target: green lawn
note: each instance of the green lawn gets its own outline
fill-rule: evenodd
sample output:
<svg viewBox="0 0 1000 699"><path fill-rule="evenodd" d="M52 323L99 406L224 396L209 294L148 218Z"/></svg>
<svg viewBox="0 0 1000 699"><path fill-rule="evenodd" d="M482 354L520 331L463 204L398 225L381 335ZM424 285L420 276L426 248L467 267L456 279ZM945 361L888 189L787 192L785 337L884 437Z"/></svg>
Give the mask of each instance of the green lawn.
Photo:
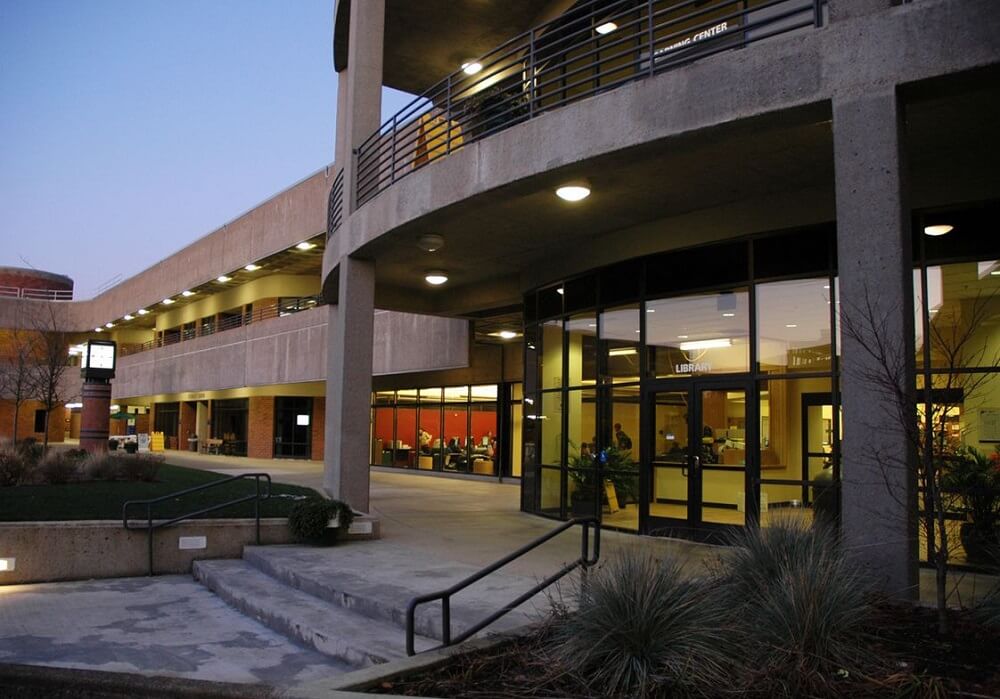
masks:
<svg viewBox="0 0 1000 699"><path fill-rule="evenodd" d="M124 501L150 499L226 478L222 474L164 464L159 470L156 482L84 482L61 485L31 485L0 488L0 521L44 521L106 519L121 520ZM253 479L247 479L166 501L154 506L153 519L171 518L253 493L255 489ZM261 515L265 517L285 517L296 500L286 496L319 496L314 489L272 482L270 499L261 503ZM248 502L203 515L208 518L253 517L253 502ZM129 511L130 519L145 519L145 507L132 507ZM262 480L262 490L267 487Z"/></svg>

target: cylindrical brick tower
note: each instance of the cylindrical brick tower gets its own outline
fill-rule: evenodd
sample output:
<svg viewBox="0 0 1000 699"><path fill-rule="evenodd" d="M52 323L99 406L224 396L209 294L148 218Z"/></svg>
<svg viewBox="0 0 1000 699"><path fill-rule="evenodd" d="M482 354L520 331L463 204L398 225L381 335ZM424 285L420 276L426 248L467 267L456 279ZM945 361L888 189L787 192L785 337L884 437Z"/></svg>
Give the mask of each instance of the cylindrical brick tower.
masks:
<svg viewBox="0 0 1000 699"><path fill-rule="evenodd" d="M71 278L63 275L26 268L0 266L0 296L9 296L56 300L72 300L74 283Z"/></svg>
<svg viewBox="0 0 1000 699"><path fill-rule="evenodd" d="M80 436L80 447L90 453L101 453L107 451L109 435L109 418L111 402L111 385L108 381L103 383L88 379L82 386L82 406Z"/></svg>

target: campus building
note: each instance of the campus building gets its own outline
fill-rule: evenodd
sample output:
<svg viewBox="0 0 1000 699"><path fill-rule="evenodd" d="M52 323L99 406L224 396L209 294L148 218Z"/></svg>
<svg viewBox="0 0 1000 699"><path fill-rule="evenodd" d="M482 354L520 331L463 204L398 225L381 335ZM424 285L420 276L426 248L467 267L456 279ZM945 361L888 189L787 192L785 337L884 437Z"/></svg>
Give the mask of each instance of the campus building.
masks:
<svg viewBox="0 0 1000 699"><path fill-rule="evenodd" d="M994 133L1000 112L1000 18L989 0L514 0L502 3L385 0L338 0L332 53L339 76L335 163L162 262L89 301L62 303L79 338L113 337L123 349L112 394L121 409L138 411L178 449L192 436L227 454L323 459L327 491L367 510L370 468L392 468L448 477L520 479L523 511L557 519L599 511L607 527L707 540L780 514L837 517L845 537L887 591L914 590L921 548L916 525L920 496L909 460L913 450L892 397L902 395L915 421L946 403L946 439L991 452L1000 440L1000 234L1000 147ZM380 118L383 85L417 96L385 123ZM888 363L898 390L874 380Z"/></svg>

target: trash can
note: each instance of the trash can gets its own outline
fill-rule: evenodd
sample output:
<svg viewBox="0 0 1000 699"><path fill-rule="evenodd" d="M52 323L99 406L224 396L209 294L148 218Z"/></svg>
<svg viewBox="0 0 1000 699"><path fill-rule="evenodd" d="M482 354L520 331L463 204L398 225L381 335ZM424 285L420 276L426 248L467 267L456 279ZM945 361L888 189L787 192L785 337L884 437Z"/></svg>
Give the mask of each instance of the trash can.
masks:
<svg viewBox="0 0 1000 699"><path fill-rule="evenodd" d="M198 451L198 437L189 437L187 441L188 441L188 445L189 451L194 452Z"/></svg>

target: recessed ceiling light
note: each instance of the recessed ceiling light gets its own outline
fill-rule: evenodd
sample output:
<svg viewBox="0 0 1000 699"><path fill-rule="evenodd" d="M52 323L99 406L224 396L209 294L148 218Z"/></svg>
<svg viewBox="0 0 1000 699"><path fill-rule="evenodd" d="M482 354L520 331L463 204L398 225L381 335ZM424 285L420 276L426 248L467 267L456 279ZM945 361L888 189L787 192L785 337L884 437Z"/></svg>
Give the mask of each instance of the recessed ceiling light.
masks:
<svg viewBox="0 0 1000 699"><path fill-rule="evenodd" d="M134 316L130 314L126 314L124 317L124 320L129 321L134 319Z"/></svg>
<svg viewBox="0 0 1000 699"><path fill-rule="evenodd" d="M788 328L796 328L798 327L797 324L786 324L785 327Z"/></svg>
<svg viewBox="0 0 1000 699"><path fill-rule="evenodd" d="M461 69L468 75L474 75L481 71L482 67L481 63L475 61L471 61L462 64Z"/></svg>
<svg viewBox="0 0 1000 699"><path fill-rule="evenodd" d="M251 272L256 271L260 269L260 266L252 263L247 265L243 268L247 271Z"/></svg>
<svg viewBox="0 0 1000 699"><path fill-rule="evenodd" d="M316 247L316 244L304 241L299 243L295 247L299 250L309 250Z"/></svg>
<svg viewBox="0 0 1000 699"><path fill-rule="evenodd" d="M991 277L992 276L1000 276L1000 270L994 270L990 272Z"/></svg>
<svg viewBox="0 0 1000 699"><path fill-rule="evenodd" d="M944 235L950 232L955 228L951 225L944 224L940 225L936 225L926 226L924 229L925 234L929 236L935 236L933 237Z"/></svg>
<svg viewBox="0 0 1000 699"><path fill-rule="evenodd" d="M689 335L677 335L678 339L688 339L689 337Z"/></svg>
<svg viewBox="0 0 1000 699"><path fill-rule="evenodd" d="M635 333L639 334L641 331L637 329L636 331L635 329Z"/></svg>
<svg viewBox="0 0 1000 699"><path fill-rule="evenodd" d="M140 315L145 315L149 313L149 311L145 309L140 309L136 312Z"/></svg>
<svg viewBox="0 0 1000 699"><path fill-rule="evenodd" d="M430 270L425 275L425 281L430 284L436 286L444 284L449 280L446 272L439 270Z"/></svg>
<svg viewBox="0 0 1000 699"><path fill-rule="evenodd" d="M566 201L571 202L578 202L588 197L591 192L590 188L587 184L578 182L568 183L557 188L556 191L557 196Z"/></svg>
<svg viewBox="0 0 1000 699"><path fill-rule="evenodd" d="M443 236L436 234L422 234L417 240L416 245L422 250L426 252L434 252L442 248L445 242Z"/></svg>
<svg viewBox="0 0 1000 699"><path fill-rule="evenodd" d="M94 328L95 332L102 332L103 330L103 328L99 327Z"/></svg>
<svg viewBox="0 0 1000 699"><path fill-rule="evenodd" d="M232 278L226 275L220 275L217 279L216 281L220 283L225 283L229 281L231 281Z"/></svg>
<svg viewBox="0 0 1000 699"><path fill-rule="evenodd" d="M618 28L618 26L615 22L611 21L607 21L597 26L595 29L596 32L602 35L608 34L612 32Z"/></svg>
<svg viewBox="0 0 1000 699"><path fill-rule="evenodd" d="M723 317L727 317L727 318L736 316L734 315L736 314L731 312L727 312L722 314Z"/></svg>
<svg viewBox="0 0 1000 699"><path fill-rule="evenodd" d="M164 298L162 302L164 304L169 305L175 303L175 300L171 298Z"/></svg>
<svg viewBox="0 0 1000 699"><path fill-rule="evenodd" d="M597 327L597 324L595 323L592 323L588 324L588 327Z"/></svg>
<svg viewBox="0 0 1000 699"><path fill-rule="evenodd" d="M114 324L111 322L107 322L105 325L105 327L109 329L114 327Z"/></svg>
<svg viewBox="0 0 1000 699"><path fill-rule="evenodd" d="M679 348L683 351L702 349L723 348L732 346L732 342L730 338L720 338L716 339L700 340L688 342L683 342L679 344Z"/></svg>
<svg viewBox="0 0 1000 699"><path fill-rule="evenodd" d="M188 290L186 290L181 293L182 296L187 297L194 296L195 292Z"/></svg>
<svg viewBox="0 0 1000 699"><path fill-rule="evenodd" d="M564 288L562 287L556 289L556 292L561 295L564 295Z"/></svg>
<svg viewBox="0 0 1000 699"><path fill-rule="evenodd" d="M826 284L828 285L824 285L823 288L824 290L828 290L830 287L830 285Z"/></svg>
<svg viewBox="0 0 1000 699"><path fill-rule="evenodd" d="M511 339L517 337L517 333L513 331L508 330L504 330L497 333L495 335L503 339Z"/></svg>
<svg viewBox="0 0 1000 699"><path fill-rule="evenodd" d="M629 347L623 348L616 348L608 350L608 357L627 356L634 355L638 352L635 348Z"/></svg>

